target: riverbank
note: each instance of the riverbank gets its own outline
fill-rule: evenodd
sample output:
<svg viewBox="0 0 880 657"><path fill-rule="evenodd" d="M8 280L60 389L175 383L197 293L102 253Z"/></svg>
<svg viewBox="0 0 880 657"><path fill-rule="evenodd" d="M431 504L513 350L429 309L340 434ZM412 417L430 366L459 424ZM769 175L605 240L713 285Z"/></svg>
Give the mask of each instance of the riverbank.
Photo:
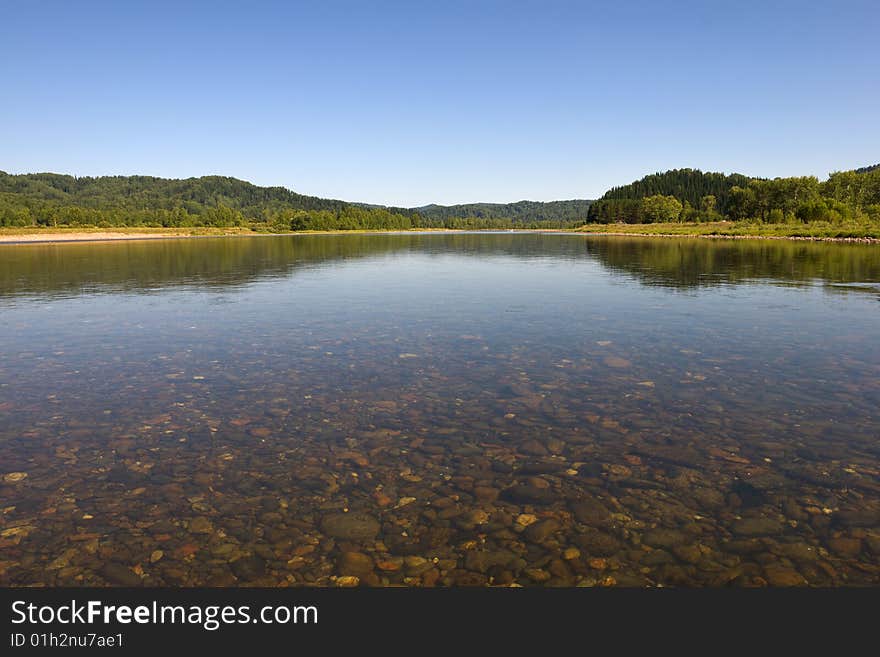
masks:
<svg viewBox="0 0 880 657"><path fill-rule="evenodd" d="M626 236L661 237L696 237L712 239L775 239L834 242L880 243L880 226L857 224L848 224L838 225L821 222L802 224L761 224L749 222L722 222L696 223L624 224L588 224L573 230L579 233Z"/></svg>
<svg viewBox="0 0 880 657"><path fill-rule="evenodd" d="M521 229L488 231L483 232L551 232L640 237L696 237L710 239L765 239L824 242L880 243L880 227L860 225L802 224L758 224L747 222L722 222L707 223L617 224L588 224L572 229ZM147 228L143 227L101 228L29 228L0 228L0 244L18 244L163 239L230 236L261 236L287 234L327 234L432 232L438 233L474 232L468 230L437 228L417 228L406 230L303 231L296 233L275 233L243 227L227 228L194 227L184 228Z"/></svg>
<svg viewBox="0 0 880 657"><path fill-rule="evenodd" d="M48 243L67 242L159 239L211 236L244 235L259 234L249 229L231 228L153 228L145 227L129 228L125 227L108 229L104 228L76 227L78 228L0 228L0 244Z"/></svg>
<svg viewBox="0 0 880 657"><path fill-rule="evenodd" d="M211 228L201 227L179 228L99 228L81 227L74 228L0 228L0 244L64 243L71 242L109 241L206 237L241 236L263 236L305 234L328 235L357 234L380 234L418 232L445 233L472 232L467 230L438 228L392 229L313 231L303 231L284 233L278 233L262 230L254 230L246 227L228 228ZM569 232L562 229L516 229L513 232ZM486 230L480 232L511 232L506 230Z"/></svg>

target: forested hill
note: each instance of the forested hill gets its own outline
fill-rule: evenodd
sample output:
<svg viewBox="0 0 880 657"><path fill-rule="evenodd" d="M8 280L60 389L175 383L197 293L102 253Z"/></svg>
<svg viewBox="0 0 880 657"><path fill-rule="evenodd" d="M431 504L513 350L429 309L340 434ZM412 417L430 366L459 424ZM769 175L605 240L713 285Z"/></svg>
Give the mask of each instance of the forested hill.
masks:
<svg viewBox="0 0 880 657"><path fill-rule="evenodd" d="M703 222L724 220L795 224L799 223L822 222L835 225L876 223L880 217L880 164L855 170L834 172L822 183L814 176L804 176L767 179L747 177L741 174L705 173L695 169L678 169L650 175L628 185L612 188L600 199L590 205L588 216L591 223Z"/></svg>
<svg viewBox="0 0 880 657"><path fill-rule="evenodd" d="M500 217L507 218L515 222L548 221L577 222L585 220L590 205L593 201L580 199L547 202L521 201L507 204L485 203L464 204L445 206L433 204L411 209L427 219L440 221L454 218L489 218Z"/></svg>
<svg viewBox="0 0 880 657"><path fill-rule="evenodd" d="M345 202L298 194L283 187L260 187L235 178L218 176L182 179L169 179L147 176L118 176L84 177L47 173L12 175L0 172L0 192L14 193L35 201L47 201L90 208L172 209L179 207L197 214L206 208L224 206L240 211L247 217L259 216L265 209L291 208L309 210L336 210L346 206Z"/></svg>
<svg viewBox="0 0 880 657"><path fill-rule="evenodd" d="M683 168L649 175L630 184L613 188L604 194L602 199L638 199L655 195L663 195L674 196L683 203L688 202L697 208L702 198L708 195L713 195L721 206L725 204L729 190L735 186L746 186L751 178L737 173L728 175L714 172L703 172L698 169Z"/></svg>
<svg viewBox="0 0 880 657"><path fill-rule="evenodd" d="M766 179L683 168L649 175L628 185L612 188L598 201L572 200L549 202L523 201L505 204L479 203L448 206L430 205L417 208L384 207L302 195L282 187L260 187L235 178L215 176L178 180L143 176L76 177L49 173L12 175L0 172L0 227L65 226L248 227L257 230L281 232L303 230L368 230L424 228L564 228L590 223L706 222L723 220L789 223L870 224L880 221L880 164L855 170L834 172L823 182L812 176Z"/></svg>
<svg viewBox="0 0 880 657"><path fill-rule="evenodd" d="M11 175L0 171L0 226L61 225L140 226L221 226L250 225L274 230L391 229L422 227L479 228L527 227L560 227L584 223L590 201L522 202L506 204L485 203L451 206L430 205L422 208L400 208L377 206L301 195L283 187L260 187L235 178L216 176L182 179L168 179L146 176L77 177L50 173Z"/></svg>

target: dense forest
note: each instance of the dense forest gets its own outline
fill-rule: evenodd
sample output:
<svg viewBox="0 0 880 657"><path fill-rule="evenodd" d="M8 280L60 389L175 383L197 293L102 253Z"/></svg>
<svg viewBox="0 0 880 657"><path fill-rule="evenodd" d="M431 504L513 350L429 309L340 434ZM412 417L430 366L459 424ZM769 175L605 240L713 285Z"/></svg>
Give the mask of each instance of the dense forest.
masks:
<svg viewBox="0 0 880 657"><path fill-rule="evenodd" d="M520 223L526 223L538 221L570 223L584 223L591 201L579 199L547 202L523 201L508 204L480 203L445 206L434 204L413 209L427 221L440 222L457 219L482 219L503 218Z"/></svg>
<svg viewBox="0 0 880 657"><path fill-rule="evenodd" d="M741 174L732 174L728 175L685 168L672 170L662 173L654 173L627 185L612 188L602 196L602 200L640 199L655 195L674 195L681 203L688 202L696 208L704 196L713 195L723 205L730 189L735 186L746 186L751 178Z"/></svg>
<svg viewBox="0 0 880 657"><path fill-rule="evenodd" d="M855 169L855 173L868 173L875 170L880 169L880 163L872 165Z"/></svg>
<svg viewBox="0 0 880 657"><path fill-rule="evenodd" d="M766 224L801 224L858 227L880 223L880 164L849 171L834 172L822 183L815 176L766 179L688 169L678 169L650 175L625 186L612 188L599 201L575 200L542 203L527 201L505 204L481 203L449 206L431 205L415 208L384 207L301 195L282 187L261 187L234 178L215 176L179 180L140 176L76 177L50 173L13 175L0 172L0 227L221 227L240 227L277 232L312 230L403 230L415 228L489 229L494 228L565 228L587 224L739 221Z"/></svg>
<svg viewBox="0 0 880 657"><path fill-rule="evenodd" d="M591 223L632 223L689 222L732 220L782 224L825 222L833 224L845 222L880 222L880 167L873 166L855 170L832 173L823 183L813 176L768 179L750 178L740 174L705 173L694 169L680 169L650 175L629 185L613 188L589 207L588 218Z"/></svg>
<svg viewBox="0 0 880 657"><path fill-rule="evenodd" d="M134 226L175 227L207 226L218 227L246 226L270 231L438 228L462 228L565 227L584 223L590 201L524 202L508 204L477 204L458 206L429 206L413 209L380 207L301 195L282 187L260 187L235 178L212 176L179 180L140 176L76 177L51 173L12 175L0 171L0 226L88 226L111 227Z"/></svg>

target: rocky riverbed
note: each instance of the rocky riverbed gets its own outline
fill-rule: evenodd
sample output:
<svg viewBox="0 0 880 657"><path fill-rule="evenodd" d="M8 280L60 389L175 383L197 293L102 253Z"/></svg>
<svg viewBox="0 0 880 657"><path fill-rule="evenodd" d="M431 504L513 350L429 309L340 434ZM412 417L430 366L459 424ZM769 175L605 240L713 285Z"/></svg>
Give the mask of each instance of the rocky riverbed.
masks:
<svg viewBox="0 0 880 657"><path fill-rule="evenodd" d="M52 248L7 273L0 300L4 355L0 360L0 586L713 586L875 586L880 584L880 363L875 264L862 247L743 246L557 236L450 236L270 238L212 243L209 259L189 241ZM799 268L831 282L818 286L784 274ZM22 286L49 271L40 287ZM71 257L84 275L72 277Z"/></svg>
<svg viewBox="0 0 880 657"><path fill-rule="evenodd" d="M508 382L510 396L465 417L465 403L426 392L397 399L346 402L311 394L307 407L321 410L308 427L290 412L290 398L274 398L261 413L223 417L181 405L134 428L109 420L100 424L96 434L109 436L106 445L96 438L95 427L50 423L4 443L4 466L15 466L0 479L3 521L0 531L0 581L7 585L336 586L718 586L867 585L880 583L880 472L870 455L836 454L833 446L810 448L761 439L746 446L720 434L715 440L661 430L665 418L629 418L612 412L577 414L549 387L518 377ZM444 427L425 426L442 411L461 421ZM13 443L29 445L26 458L10 449ZM635 382L632 390L652 390Z"/></svg>

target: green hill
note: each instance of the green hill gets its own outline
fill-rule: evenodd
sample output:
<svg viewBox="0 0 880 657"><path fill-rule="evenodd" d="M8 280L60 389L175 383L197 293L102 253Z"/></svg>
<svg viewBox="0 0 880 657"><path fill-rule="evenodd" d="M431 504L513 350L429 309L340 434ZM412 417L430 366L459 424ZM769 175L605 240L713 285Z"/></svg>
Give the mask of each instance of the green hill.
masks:
<svg viewBox="0 0 880 657"><path fill-rule="evenodd" d="M258 230L281 232L293 230L368 230L446 227L467 229L572 227L586 223L637 223L717 221L723 219L757 221L765 223L850 222L875 222L880 211L880 164L855 170L834 172L823 183L813 176L765 179L684 168L652 174L632 183L610 189L598 201L570 200L547 202L523 201L508 204L478 203L444 206L432 204L416 208L387 207L302 195L283 187L261 187L236 178L217 176L182 179L135 176L78 177L49 173L11 175L0 171L0 227L59 226L138 227L245 226Z"/></svg>
<svg viewBox="0 0 880 657"><path fill-rule="evenodd" d="M260 187L231 177L213 176L183 179L168 179L146 176L123 176L79 177L50 173L11 175L0 172L0 192L20 195L23 199L101 209L121 208L134 210L183 208L193 213L199 213L208 208L224 206L241 211L247 218L258 218L265 209L291 208L309 210L335 210L346 206L346 202L301 195L282 187Z"/></svg>
<svg viewBox="0 0 880 657"><path fill-rule="evenodd" d="M590 201L561 201L546 203L526 201L507 204L484 203L452 206L431 205L420 208L394 208L327 199L299 194L283 187L261 187L232 177L212 176L183 179L169 179L145 176L78 177L49 173L11 175L0 171L0 226L59 225L137 226L150 225L170 227L254 225L274 230L305 229L368 229L426 227L493 228L536 226L560 226L584 223Z"/></svg>
<svg viewBox="0 0 880 657"><path fill-rule="evenodd" d="M728 220L752 220L768 223L785 223L874 221L880 202L880 166L832 173L823 183L813 176L766 179L690 169L678 169L652 174L630 184L613 188L590 206L588 219L592 223L631 223L688 222Z"/></svg>
<svg viewBox="0 0 880 657"><path fill-rule="evenodd" d="M683 168L652 174L630 184L613 188L604 194L602 199L635 199L658 194L674 196L683 202L687 201L696 207L704 196L713 195L720 200L725 198L731 187L746 185L751 178L741 174L726 174L714 172L703 172L698 169Z"/></svg>
<svg viewBox="0 0 880 657"><path fill-rule="evenodd" d="M546 202L524 201L504 204L488 203L479 203L445 206L433 204L412 209L423 217L431 220L442 221L454 218L506 218L516 222L550 221L557 222L582 222L586 220L591 201L578 199Z"/></svg>

